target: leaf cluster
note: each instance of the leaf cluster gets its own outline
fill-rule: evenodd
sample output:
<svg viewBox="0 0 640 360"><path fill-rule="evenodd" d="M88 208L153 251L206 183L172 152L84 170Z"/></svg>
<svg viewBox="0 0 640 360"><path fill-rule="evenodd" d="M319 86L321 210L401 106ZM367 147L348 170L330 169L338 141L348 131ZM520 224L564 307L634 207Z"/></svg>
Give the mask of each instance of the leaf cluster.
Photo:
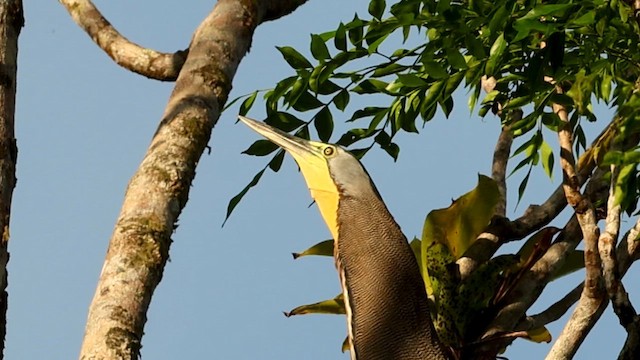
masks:
<svg viewBox="0 0 640 360"><path fill-rule="evenodd" d="M473 110L479 102L479 115L484 116L490 112L499 114L504 126L509 126L515 136L529 135L513 155L521 157L513 172L525 168L527 172L520 185L520 197L524 193L532 168L541 164L546 174L552 176L555 156L544 136L544 129L556 133L562 124L550 105L560 104L568 108L577 151L586 148L587 140L581 125L583 118L594 122L593 101L620 106L627 104L637 86L635 81L640 73L640 52L638 48L638 26L631 15L633 11L626 2L597 0L544 2L515 0L433 1L404 0L388 6L385 1L370 1L367 20L355 15L351 21L339 24L335 30L311 35L309 57L289 46L277 47L294 74L279 81L273 89L263 92L267 123L307 139L313 130L324 143L336 138L335 143L347 147L358 157L363 157L375 144L396 160L401 146L394 139L399 132L417 133L420 127L435 117L439 110L448 117L454 106L453 93L462 87L469 89L468 107ZM244 152L249 155L266 156L276 151L276 146L259 139ZM245 116L256 103L258 91L245 96L238 113ZM366 96L379 105L353 109L348 105L355 96ZM333 136L337 117L345 118L350 128L338 136ZM482 95L482 78L494 78L495 86L488 94ZM268 165L272 171L278 171L283 154L278 152ZM242 196L232 199L227 217ZM514 112L523 110L524 116L511 116Z"/></svg>

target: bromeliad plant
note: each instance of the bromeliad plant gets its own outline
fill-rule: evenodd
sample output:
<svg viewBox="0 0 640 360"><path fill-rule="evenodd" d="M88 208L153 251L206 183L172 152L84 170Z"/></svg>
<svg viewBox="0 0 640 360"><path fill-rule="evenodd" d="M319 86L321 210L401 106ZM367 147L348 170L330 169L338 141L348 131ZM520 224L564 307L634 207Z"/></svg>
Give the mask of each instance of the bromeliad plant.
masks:
<svg viewBox="0 0 640 360"><path fill-rule="evenodd" d="M502 301L514 288L521 277L549 247L553 236L560 229L551 227L545 228L530 237L518 253L501 255L487 261L465 279L461 279L456 263L470 246L481 237L482 232L492 220L493 211L499 200L498 189L493 179L480 175L477 187L454 201L448 208L431 211L426 218L421 239L415 238L410 244L416 256L433 309L434 324L440 338L461 359L467 348L492 339L479 339L481 329L485 329L493 318L507 303ZM287 316L309 314L346 314L341 294L331 299L297 307L286 314ZM549 342L552 336L544 326L499 336L523 337L536 342ZM295 259L309 255L333 256L333 240L325 240L301 252L293 254ZM582 252L576 252L556 275L556 279L583 267Z"/></svg>

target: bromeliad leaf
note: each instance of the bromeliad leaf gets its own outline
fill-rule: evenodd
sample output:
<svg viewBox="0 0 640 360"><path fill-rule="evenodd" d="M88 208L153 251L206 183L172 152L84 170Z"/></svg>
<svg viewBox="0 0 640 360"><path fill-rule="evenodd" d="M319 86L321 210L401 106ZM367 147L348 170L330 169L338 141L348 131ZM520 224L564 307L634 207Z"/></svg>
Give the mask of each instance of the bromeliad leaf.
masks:
<svg viewBox="0 0 640 360"><path fill-rule="evenodd" d="M343 295L341 294L332 299L306 305L302 305L297 307L288 312L283 313L288 317L296 315L313 314L333 314L342 315L346 313L344 304Z"/></svg>
<svg viewBox="0 0 640 360"><path fill-rule="evenodd" d="M544 342L547 343L551 342L552 338L552 336L546 327L542 326L542 327L530 330L527 330L527 336L524 338L533 342L540 343Z"/></svg>
<svg viewBox="0 0 640 360"><path fill-rule="evenodd" d="M305 256L313 255L324 256L333 256L334 248L334 239L329 239L320 242L303 251L299 253L292 253L294 259Z"/></svg>
<svg viewBox="0 0 640 360"><path fill-rule="evenodd" d="M427 243L439 243L445 245L456 259L460 258L466 249L470 246L486 227L492 218L494 209L500 196L496 183L490 178L479 174L478 185L474 189L454 201L448 208L431 211L427 216L424 226L422 240Z"/></svg>

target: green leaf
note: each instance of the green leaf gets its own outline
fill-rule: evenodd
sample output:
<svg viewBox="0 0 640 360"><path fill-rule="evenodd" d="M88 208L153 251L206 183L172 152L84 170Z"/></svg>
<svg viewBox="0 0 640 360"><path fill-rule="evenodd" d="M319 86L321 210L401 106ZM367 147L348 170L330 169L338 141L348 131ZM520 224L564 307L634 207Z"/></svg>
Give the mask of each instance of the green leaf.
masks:
<svg viewBox="0 0 640 360"><path fill-rule="evenodd" d="M282 80L278 82L273 90L268 92L265 95L265 99L267 100L267 104L273 109L277 109L277 104L285 92L293 86L296 82L298 78L297 76L292 76Z"/></svg>
<svg viewBox="0 0 640 360"><path fill-rule="evenodd" d="M283 162L285 154L285 151L281 149L278 152L272 159L268 164L268 167L274 172L278 172Z"/></svg>
<svg viewBox="0 0 640 360"><path fill-rule="evenodd" d="M288 132L292 131L296 129L305 124L305 122L299 119L293 115L285 112L279 112L270 115L265 121L268 125L273 126L283 131Z"/></svg>
<svg viewBox="0 0 640 360"><path fill-rule="evenodd" d="M313 68L312 64L301 54L293 48L288 46L283 47L277 47L287 63L294 69L304 69Z"/></svg>
<svg viewBox="0 0 640 360"><path fill-rule="evenodd" d="M475 36L471 34L467 33L465 36L465 41L466 47L471 55L477 59L483 59L486 55L485 49L481 41Z"/></svg>
<svg viewBox="0 0 640 360"><path fill-rule="evenodd" d="M542 165L545 172L549 178L552 178L553 173L554 161L553 150L546 141L543 141L540 147L540 153L542 160Z"/></svg>
<svg viewBox="0 0 640 360"><path fill-rule="evenodd" d="M551 32L553 28L551 24L543 23L537 19L519 19L514 24L514 28L518 31L516 36L512 40L514 43L524 39L532 33L546 33Z"/></svg>
<svg viewBox="0 0 640 360"><path fill-rule="evenodd" d="M227 212L224 220L222 226L224 226L234 209L238 205L242 198L246 195L250 188L255 187L264 173L265 169L260 170L246 187L239 193L230 200L227 207Z"/></svg>
<svg viewBox="0 0 640 360"><path fill-rule="evenodd" d="M518 190L518 199L517 203L518 205L523 196L526 189L531 171L531 168L529 168L529 170L519 185Z"/></svg>
<svg viewBox="0 0 640 360"><path fill-rule="evenodd" d="M454 257L458 259L476 239L489 223L500 196L496 183L488 177L479 174L478 185L473 190L465 194L453 202L448 208L430 211L425 222L422 236L423 244L437 242L446 246Z"/></svg>
<svg viewBox="0 0 640 360"><path fill-rule="evenodd" d="M455 90L457 90L459 85L462 81L464 77L464 72L460 71L453 74L447 79L445 88L443 94L443 98L448 98L452 95Z"/></svg>
<svg viewBox="0 0 640 360"><path fill-rule="evenodd" d="M572 24L579 27L586 26L593 24L595 20L595 16L596 12L595 10L592 10L569 22Z"/></svg>
<svg viewBox="0 0 640 360"><path fill-rule="evenodd" d="M623 162L624 157L624 153L622 151L614 150L606 153L600 165L605 166L612 165L621 165Z"/></svg>
<svg viewBox="0 0 640 360"><path fill-rule="evenodd" d="M258 91L254 91L251 95L244 100L240 106L239 113L239 115L244 116L245 116L254 103L257 96Z"/></svg>
<svg viewBox="0 0 640 360"><path fill-rule="evenodd" d="M321 61L323 60L330 59L331 57L324 41L319 35L313 34L311 36L311 52L314 58Z"/></svg>
<svg viewBox="0 0 640 360"><path fill-rule="evenodd" d="M428 90L426 96L425 96L421 106L421 115L424 109L429 108L434 105L441 96L444 89L446 85L446 81L442 80L434 83L431 86Z"/></svg>
<svg viewBox="0 0 640 360"><path fill-rule="evenodd" d="M418 264L420 269L421 274L423 273L422 268L421 255L421 245L422 243L420 239L414 237L414 239L410 242L410 246Z"/></svg>
<svg viewBox="0 0 640 360"><path fill-rule="evenodd" d="M299 253L292 253L294 259L298 259L300 257L313 255L320 256L333 256L334 248L334 239L329 239L318 243L303 251Z"/></svg>
<svg viewBox="0 0 640 360"><path fill-rule="evenodd" d="M385 34L381 36L374 41L369 44L367 48L368 53L371 54L375 53L378 49L378 48L390 34L391 33L385 33Z"/></svg>
<svg viewBox="0 0 640 360"><path fill-rule="evenodd" d="M303 112L321 107L326 105L318 99L318 98L307 91L303 91L291 106L297 111Z"/></svg>
<svg viewBox="0 0 640 360"><path fill-rule="evenodd" d="M308 87L308 79L298 78L291 88L289 92L284 95L285 105L287 102L290 106L295 105L298 100L302 94L306 92Z"/></svg>
<svg viewBox="0 0 640 360"><path fill-rule="evenodd" d="M285 316L289 317L294 315L315 314L333 314L342 315L346 313L345 308L344 302L342 293L341 294L332 299L319 302L311 304L299 306L295 308L289 312L285 312Z"/></svg>
<svg viewBox="0 0 640 360"><path fill-rule="evenodd" d="M242 152L244 154L256 156L264 156L269 154L278 149L278 145L275 144L268 140L261 139L256 141L252 144L247 149Z"/></svg>
<svg viewBox="0 0 640 360"><path fill-rule="evenodd" d="M541 342L550 343L552 340L552 336L548 330L545 326L529 330L526 330L527 335L525 339L538 343L543 343Z"/></svg>
<svg viewBox="0 0 640 360"><path fill-rule="evenodd" d="M449 76L449 75L442 65L437 62L433 61L424 61L423 64L425 71L428 75L434 79L442 79Z"/></svg>
<svg viewBox="0 0 640 360"><path fill-rule="evenodd" d="M503 109L508 110L520 108L531 103L532 99L532 97L527 95L528 96L524 96L510 99L506 104Z"/></svg>
<svg viewBox="0 0 640 360"><path fill-rule="evenodd" d="M635 177L636 170L637 164L629 164L621 167L617 177L615 186L614 191L614 202L616 205L624 203L628 196L628 188L626 185L628 179ZM636 194L631 194L634 196Z"/></svg>
<svg viewBox="0 0 640 360"><path fill-rule="evenodd" d="M457 49L451 48L447 48L446 51L447 60L452 67L456 69L467 69L468 67L465 59L460 53Z"/></svg>
<svg viewBox="0 0 640 360"><path fill-rule="evenodd" d="M408 87L422 87L427 85L427 82L423 79L413 74L397 74L398 80L399 82Z"/></svg>
<svg viewBox="0 0 640 360"><path fill-rule="evenodd" d="M376 68L371 76L372 77L381 77L400 72L405 70L409 67L407 66L395 63L392 63L385 66L379 67Z"/></svg>
<svg viewBox="0 0 640 360"><path fill-rule="evenodd" d="M504 34L500 34L494 42L490 50L489 58L486 64L486 72L485 70L487 76L495 74L497 65L500 64L503 55L507 47L507 43L504 37Z"/></svg>
<svg viewBox="0 0 640 360"><path fill-rule="evenodd" d="M349 102L350 98L349 92L345 89L344 89L338 93L333 99L333 102L337 109L343 111L345 110Z"/></svg>
<svg viewBox="0 0 640 360"><path fill-rule="evenodd" d="M334 126L333 118L329 108L325 106L318 112L314 118L314 124L320 140L323 142L328 142L332 134Z"/></svg>
<svg viewBox="0 0 640 360"><path fill-rule="evenodd" d="M358 94L366 94L381 93L385 93L388 83L380 80L374 79L366 79L362 81L356 86L351 90Z"/></svg>
<svg viewBox="0 0 640 360"><path fill-rule="evenodd" d="M369 4L368 11L373 17L379 20L381 20L383 14L386 6L385 0L371 0Z"/></svg>
<svg viewBox="0 0 640 360"><path fill-rule="evenodd" d="M347 51L346 34L346 30L344 24L341 22L338 27L335 34L334 41L334 46L339 50L343 51Z"/></svg>
<svg viewBox="0 0 640 360"><path fill-rule="evenodd" d="M358 48L362 48L363 34L363 30L364 22L360 19L356 15L352 21L347 25L348 31L348 37L351 44Z"/></svg>
<svg viewBox="0 0 640 360"><path fill-rule="evenodd" d="M369 117L373 116L383 111L385 111L389 108L383 107L378 107L371 106L360 109L359 109L354 112L352 116L347 122L352 122L358 119Z"/></svg>
<svg viewBox="0 0 640 360"><path fill-rule="evenodd" d="M570 3L568 4L551 4L537 5L534 9L530 10L527 14L519 19L517 20L536 19L545 16L552 15L561 16L568 10L574 6L574 4Z"/></svg>
<svg viewBox="0 0 640 360"><path fill-rule="evenodd" d="M426 290L429 297L434 297L438 299L443 286L442 282L447 276L448 272L447 268L450 264L455 263L455 259L446 246L436 241L436 239L423 237L421 247L421 267Z"/></svg>

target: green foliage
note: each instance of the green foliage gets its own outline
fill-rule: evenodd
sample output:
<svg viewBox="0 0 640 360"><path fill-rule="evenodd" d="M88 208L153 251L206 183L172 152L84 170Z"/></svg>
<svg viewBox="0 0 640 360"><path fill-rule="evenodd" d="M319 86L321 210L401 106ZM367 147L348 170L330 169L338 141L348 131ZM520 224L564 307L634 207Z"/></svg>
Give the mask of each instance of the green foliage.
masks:
<svg viewBox="0 0 640 360"><path fill-rule="evenodd" d="M551 3L525 2L515 0L479 1L432 1L402 0L388 6L385 1L372 0L368 7L369 18L354 17L351 21L339 24L334 30L310 36L310 59L294 48L284 46L277 49L292 69L293 75L278 82L272 90L264 92L267 123L308 138L311 124L321 141L334 140L338 145L355 146L352 150L357 157L364 156L375 144L396 160L401 146L394 141L399 132L417 133L421 125L435 117L439 110L447 117L455 106L452 94L463 86L470 90L469 105L472 110L479 101L481 116L501 108L500 116L504 125L508 125L516 136L528 136L514 156L522 157L513 171L527 169L518 191L521 198L525 191L532 168L541 164L547 176L552 176L556 157L544 137L545 129L556 132L562 125L550 104L562 104L569 112L577 152L588 145L581 125L582 118L594 122L593 101L601 101L621 107L626 105L632 97L640 71L639 29L627 2L594 0L588 1L563 0ZM339 114L348 111L352 97L371 95L388 98L384 105L352 110L350 117ZM483 98L480 81L483 76L494 77L497 86ZM337 137L334 133L335 118L347 118L352 127ZM254 92L241 104L240 113L244 114L254 106L256 97ZM523 117L510 116L516 111L524 110ZM267 152L253 154L263 157Z"/></svg>
<svg viewBox="0 0 640 360"><path fill-rule="evenodd" d="M630 215L636 212L640 189L640 148L636 147L640 133L640 29L628 2L595 0L522 1L516 0L464 0L460 1L404 0L389 4L383 0L370 0L364 19L357 15L328 32L312 35L307 53L286 46L277 48L291 68L291 75L281 80L270 90L262 91L267 123L307 139L312 136L347 147L359 158L376 146L396 160L401 148L396 139L400 132L415 133L437 115L449 116L455 105L453 93L468 89L468 107L483 117L491 113L499 116L502 126L512 132L518 142L511 155L517 160L510 173L525 173L518 187L519 201L525 192L533 169L540 165L547 177L552 177L560 154L553 150L549 134L554 138L559 131L570 130L579 168L590 162L613 170L615 200ZM427 291L436 306L435 325L443 341L455 348L475 340L474 336L499 309L502 300L549 247L558 229L547 227L530 236L517 254L497 256L480 265L472 275L461 281L455 263L488 224L498 197L497 187L487 177L480 177L478 188L454 202L450 208L433 212L426 220L422 239L413 239L411 246L418 260ZM616 116L608 128L590 146L583 126L586 122L603 121L594 115L594 104L600 102L615 108ZM567 255L553 279L584 267L584 253L574 250ZM282 151L278 153L229 204L228 215L248 190L257 183L267 167L277 172L282 161ZM273 154L276 148L259 139L244 152L258 157ZM329 241L316 245L298 255L331 255L333 243ZM244 115L256 105L257 91L243 97L239 112ZM545 327L530 330L526 336L534 341L547 341L551 338ZM496 86L484 95L481 81L492 77ZM354 109L353 100L357 97L371 99L368 106ZM349 129L336 134L336 119L344 119ZM558 105L566 110L569 122L562 121L557 110Z"/></svg>

